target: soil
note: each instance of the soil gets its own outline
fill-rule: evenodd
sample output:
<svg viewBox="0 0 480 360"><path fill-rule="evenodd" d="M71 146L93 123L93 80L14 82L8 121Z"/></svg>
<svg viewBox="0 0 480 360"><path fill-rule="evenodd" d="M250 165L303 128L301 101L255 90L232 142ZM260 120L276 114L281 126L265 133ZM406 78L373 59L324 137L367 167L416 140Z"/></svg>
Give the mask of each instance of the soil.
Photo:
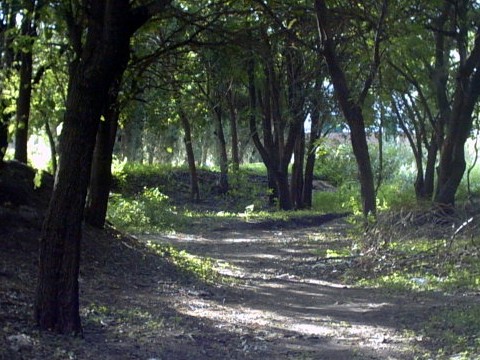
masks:
<svg viewBox="0 0 480 360"><path fill-rule="evenodd" d="M32 305L34 300L38 240L42 216L42 206L3 203L0 218L3 222L0 232L0 359L305 359L412 359L429 350L436 350L436 340L420 336L430 316L440 309L474 300L429 293L389 293L381 289L369 289L352 286L341 280L346 271L355 271L356 262L349 258L324 258L326 249L334 250L350 243L347 221L340 215L311 217L304 221L272 221L251 223L244 219L227 219L221 222L204 219L195 220L187 232L173 234L125 235L112 228L98 230L85 226L84 233L80 283L81 312L84 330L83 339L38 332L32 318ZM212 258L226 281L206 283L177 268L171 260L153 253L146 245L147 241L172 244L192 254Z"/></svg>

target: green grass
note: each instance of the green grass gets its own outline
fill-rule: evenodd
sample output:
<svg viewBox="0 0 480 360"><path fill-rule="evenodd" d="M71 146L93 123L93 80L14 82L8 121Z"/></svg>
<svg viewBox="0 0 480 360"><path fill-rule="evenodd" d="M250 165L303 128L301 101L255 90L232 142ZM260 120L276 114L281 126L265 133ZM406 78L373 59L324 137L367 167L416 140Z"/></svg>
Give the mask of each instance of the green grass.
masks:
<svg viewBox="0 0 480 360"><path fill-rule="evenodd" d="M228 282L228 278L222 275L218 272L218 268L229 266L225 264L220 265L218 261L208 257L202 257L191 254L184 250L180 250L170 244L160 243L155 243L148 240L147 246L157 254L170 260L177 268L179 270L190 278L192 277L207 283L212 283Z"/></svg>

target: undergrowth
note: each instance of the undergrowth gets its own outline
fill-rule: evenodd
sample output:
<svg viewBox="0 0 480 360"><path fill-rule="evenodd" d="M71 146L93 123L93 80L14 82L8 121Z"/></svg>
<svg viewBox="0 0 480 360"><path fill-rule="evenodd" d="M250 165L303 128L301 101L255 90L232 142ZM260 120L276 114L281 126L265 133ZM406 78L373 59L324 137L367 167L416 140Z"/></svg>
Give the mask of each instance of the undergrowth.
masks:
<svg viewBox="0 0 480 360"><path fill-rule="evenodd" d="M343 277L346 282L362 287L375 287L396 295L440 293L449 301L445 305L434 308L426 321L418 329L419 335L441 351L430 353L424 359L475 359L480 357L480 304L476 299L476 295L480 294L480 232L477 224L478 216L464 214L435 223L435 218L423 209L418 211L392 212L380 213L376 223L371 225L367 232L357 230L351 250L354 259Z"/></svg>
<svg viewBox="0 0 480 360"><path fill-rule="evenodd" d="M226 282L226 277L222 276L217 270L221 265L213 259L206 257L202 257L191 254L184 250L180 250L170 244L156 243L148 241L147 246L159 255L168 259L182 272L190 277L192 276L197 279L209 283L213 283Z"/></svg>

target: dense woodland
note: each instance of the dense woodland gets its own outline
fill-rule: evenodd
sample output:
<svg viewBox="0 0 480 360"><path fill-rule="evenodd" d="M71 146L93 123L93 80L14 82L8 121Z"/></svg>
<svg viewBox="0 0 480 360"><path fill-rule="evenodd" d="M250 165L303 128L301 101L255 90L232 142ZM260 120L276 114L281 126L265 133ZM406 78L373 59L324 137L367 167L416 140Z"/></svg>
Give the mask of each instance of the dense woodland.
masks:
<svg viewBox="0 0 480 360"><path fill-rule="evenodd" d="M50 148L49 171L55 175L55 185L41 234L39 274L34 308L36 323L44 330L81 334L78 279L83 220L96 227L104 227L112 179L112 162L188 165L191 201L204 199L198 180L198 169L211 166L218 169L217 192L228 194L231 176L244 164L262 161L267 171L269 201L285 211L311 208L314 173L322 151L329 151L327 138L341 138L350 145L362 214L370 223L378 212L377 194L388 174L389 153L383 150L386 142L408 144L415 171L410 185L418 202L432 207L441 216L455 213L459 186L476 164L476 160L467 166L465 144L476 139L479 130L480 60L480 4L473 0L452 0L284 1L257 0L245 1L115 0L103 1L81 0L55 1L31 0L5 0L0 3L0 151L2 163L12 158L27 165L33 148L32 135L44 139Z"/></svg>

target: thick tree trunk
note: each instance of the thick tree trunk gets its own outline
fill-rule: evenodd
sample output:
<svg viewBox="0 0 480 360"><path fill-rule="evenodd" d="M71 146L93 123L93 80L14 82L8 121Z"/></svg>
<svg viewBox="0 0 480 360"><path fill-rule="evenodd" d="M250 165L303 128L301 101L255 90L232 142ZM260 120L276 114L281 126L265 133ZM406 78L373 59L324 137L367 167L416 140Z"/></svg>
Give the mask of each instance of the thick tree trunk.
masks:
<svg viewBox="0 0 480 360"><path fill-rule="evenodd" d="M99 119L102 106L101 97L85 82L84 75L85 70L78 64L71 70L67 107L61 139L60 160L56 181L49 208L47 212L40 241L39 274L36 293L35 317L40 328L66 334L78 334L82 332L79 313L79 286L78 281L80 253L81 227L90 172L92 156Z"/></svg>
<svg viewBox="0 0 480 360"><path fill-rule="evenodd" d="M434 201L438 204L445 206L454 207L455 203L455 195L466 168L465 154L464 147L470 131L472 123L472 116L473 106L470 110L465 108L462 113L451 122L456 126L451 126L443 143L438 170L438 175L437 190Z"/></svg>
<svg viewBox="0 0 480 360"><path fill-rule="evenodd" d="M469 36L466 26L468 17L467 2L459 2L455 7L455 11L458 18L458 33L456 39L459 58L459 65L455 80L455 91L450 111L449 103L442 112L440 116L447 119L445 139L441 145L441 151L438 169L437 187L434 202L442 206L451 207L455 206L455 195L465 172L466 166L464 145L470 134L473 121L472 117L473 111L480 95L480 29L476 31L474 43L469 55L467 57L467 47ZM438 93L442 95L446 88L442 89L439 85ZM447 11L452 4L446 2L445 6Z"/></svg>
<svg viewBox="0 0 480 360"><path fill-rule="evenodd" d="M133 13L128 0L117 0L108 2L91 2L88 14L88 30L83 42L77 28L70 29L71 41L76 52L76 60L71 64L65 117L60 142L60 154L59 165L52 197L46 215L40 241L39 268L34 310L36 322L42 330L51 330L66 334L78 334L82 332L79 311L79 288L78 277L79 271L81 231L87 192L97 131L102 111L107 101L108 92L114 80L120 78L128 60L130 38L134 31L149 18L149 10Z"/></svg>
<svg viewBox="0 0 480 360"><path fill-rule="evenodd" d="M195 158L192 144L192 140L190 123L183 109L179 109L179 114L182 125L184 132L184 142L186 149L187 159L189 168L190 176L190 180L191 200L198 201L200 200L200 195L198 179L195 162Z"/></svg>
<svg viewBox="0 0 480 360"><path fill-rule="evenodd" d="M96 138L96 142L94 152L86 207L85 210L85 222L97 228L104 228L107 213L109 197L112 179L112 174L111 169L113 157L113 153L118 125L119 110L116 102L118 91L112 88L114 94L110 94L107 109L104 114L104 121L100 122Z"/></svg>

